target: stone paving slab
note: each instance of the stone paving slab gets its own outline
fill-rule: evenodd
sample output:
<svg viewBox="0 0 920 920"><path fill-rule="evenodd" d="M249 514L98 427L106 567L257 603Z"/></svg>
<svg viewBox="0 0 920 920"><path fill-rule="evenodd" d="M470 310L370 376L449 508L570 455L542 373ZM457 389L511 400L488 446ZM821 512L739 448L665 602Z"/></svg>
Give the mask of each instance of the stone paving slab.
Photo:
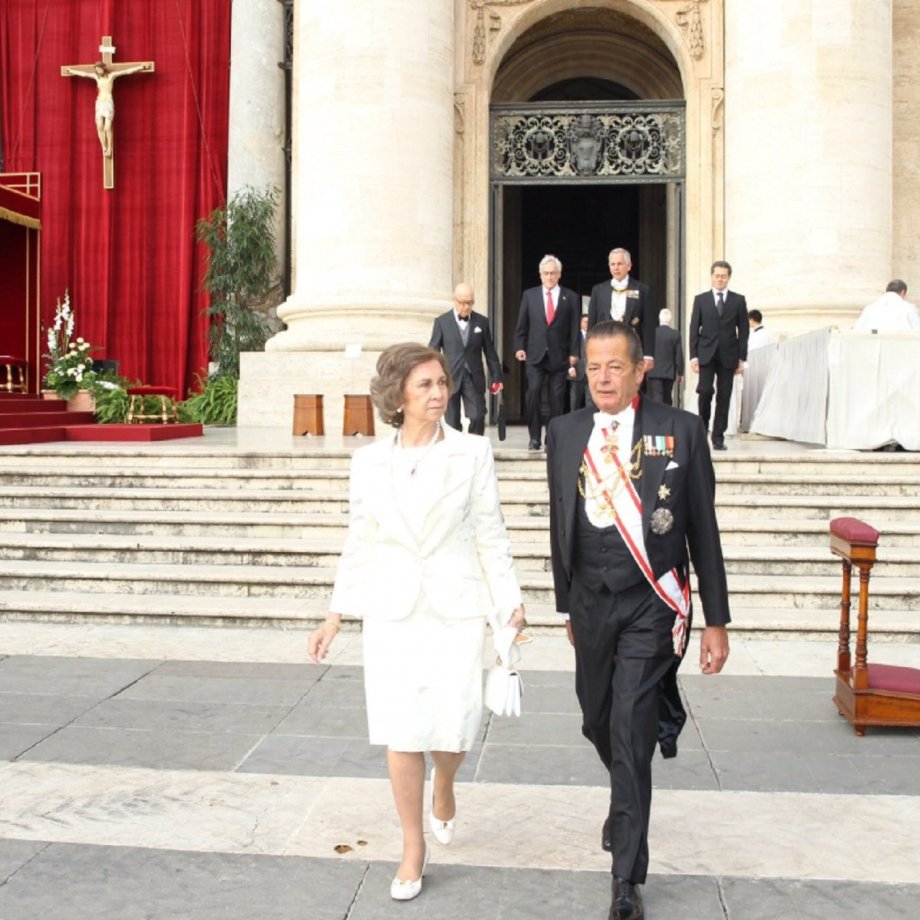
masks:
<svg viewBox="0 0 920 920"><path fill-rule="evenodd" d="M388 886L396 864L72 845L0 840L0 915L6 920L132 920L252 920L271 917L275 920L385 920L392 918L437 918L444 920L580 920L607 916L610 876L606 873L431 865L421 897L410 903L395 903L388 896ZM804 920L914 918L920 885L651 875L644 893L648 920L772 920L776 917L795 917Z"/></svg>
<svg viewBox="0 0 920 920"><path fill-rule="evenodd" d="M197 920L304 920L343 920L367 872L367 865L280 857L195 853L113 847L57 844L48 846L0 886L0 916L5 920L171 920L193 917ZM0 842L1 855L9 842Z"/></svg>

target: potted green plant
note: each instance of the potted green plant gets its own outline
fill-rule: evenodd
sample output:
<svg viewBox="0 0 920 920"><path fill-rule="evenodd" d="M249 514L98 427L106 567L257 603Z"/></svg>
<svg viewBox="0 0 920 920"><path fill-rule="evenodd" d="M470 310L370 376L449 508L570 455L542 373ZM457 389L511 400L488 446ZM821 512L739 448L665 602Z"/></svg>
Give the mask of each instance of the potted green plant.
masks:
<svg viewBox="0 0 920 920"><path fill-rule="evenodd" d="M267 317L257 307L277 283L277 260L274 233L275 215L280 194L277 187L271 186L261 190L247 186L235 193L228 202L197 223L195 236L209 248L208 264L201 285L212 295L208 313L212 319L210 334L210 357L216 368L215 376L228 376L238 380L241 351L262 351L271 332Z"/></svg>

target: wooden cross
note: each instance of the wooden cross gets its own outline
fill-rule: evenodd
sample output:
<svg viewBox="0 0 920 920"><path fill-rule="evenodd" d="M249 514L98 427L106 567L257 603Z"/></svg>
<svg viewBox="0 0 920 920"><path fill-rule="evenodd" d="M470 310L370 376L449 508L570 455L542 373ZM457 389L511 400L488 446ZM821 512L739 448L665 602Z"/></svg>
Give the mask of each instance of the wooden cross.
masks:
<svg viewBox="0 0 920 920"><path fill-rule="evenodd" d="M101 60L93 64L61 66L61 75L67 77L72 76L93 79L97 85L97 94L94 119L103 154L104 178L104 189L114 189L114 80L118 77L139 72L153 73L155 68L154 62L150 61L143 62L113 63L112 58L115 51L111 36L103 36L99 49Z"/></svg>

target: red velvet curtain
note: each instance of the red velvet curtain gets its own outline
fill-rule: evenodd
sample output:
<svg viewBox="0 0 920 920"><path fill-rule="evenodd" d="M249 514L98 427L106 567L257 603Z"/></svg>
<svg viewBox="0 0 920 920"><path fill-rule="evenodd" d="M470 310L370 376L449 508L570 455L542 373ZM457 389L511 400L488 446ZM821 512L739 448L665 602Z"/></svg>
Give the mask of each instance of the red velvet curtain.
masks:
<svg viewBox="0 0 920 920"><path fill-rule="evenodd" d="M118 359L120 372L149 384L170 385L184 391L207 366L207 297L200 289L205 253L194 237L194 224L225 200L231 4L225 0L148 0L117 3L113 0L6 0L0 7L0 132L5 171L39 171L42 175L43 220L42 233L41 312L43 325L52 317L55 299L69 287L77 319L77 333L99 348L93 357ZM92 80L60 76L61 66L96 62L102 35L112 35L115 63L154 60L156 72L127 75L115 80L114 190L103 189L103 158L94 123L95 84Z"/></svg>

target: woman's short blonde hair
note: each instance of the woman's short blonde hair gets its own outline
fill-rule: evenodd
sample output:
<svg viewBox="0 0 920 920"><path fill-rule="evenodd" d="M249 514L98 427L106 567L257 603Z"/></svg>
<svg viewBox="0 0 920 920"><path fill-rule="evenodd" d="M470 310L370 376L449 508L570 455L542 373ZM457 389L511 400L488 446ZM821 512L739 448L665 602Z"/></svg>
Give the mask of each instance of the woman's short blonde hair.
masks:
<svg viewBox="0 0 920 920"><path fill-rule="evenodd" d="M377 375L370 381L370 395L383 422L397 428L403 424L404 417L402 410L406 380L415 367L432 360L438 360L447 378L448 392L452 391L452 380L445 358L441 352L423 345L409 342L392 345L382 352L376 364Z"/></svg>

